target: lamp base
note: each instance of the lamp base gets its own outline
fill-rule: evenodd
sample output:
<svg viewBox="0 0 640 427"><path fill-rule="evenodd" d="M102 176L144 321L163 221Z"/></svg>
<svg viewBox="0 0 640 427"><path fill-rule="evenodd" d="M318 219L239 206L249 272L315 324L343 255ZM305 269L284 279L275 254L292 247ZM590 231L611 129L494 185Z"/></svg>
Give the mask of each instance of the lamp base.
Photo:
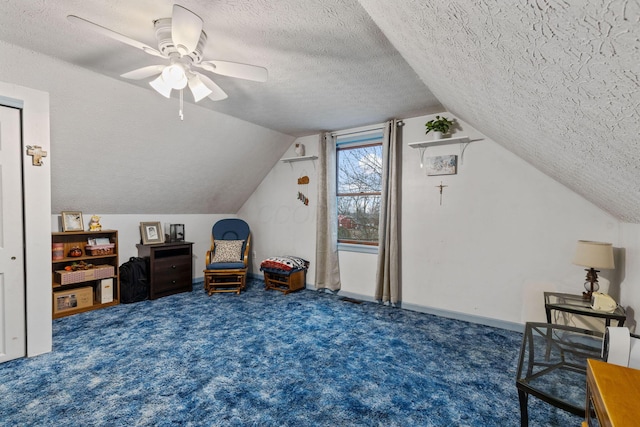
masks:
<svg viewBox="0 0 640 427"><path fill-rule="evenodd" d="M597 292L599 290L598 275L599 270L595 270L594 268L584 269L587 271L586 280L584 286L586 290L583 294L583 300L591 300L593 292Z"/></svg>

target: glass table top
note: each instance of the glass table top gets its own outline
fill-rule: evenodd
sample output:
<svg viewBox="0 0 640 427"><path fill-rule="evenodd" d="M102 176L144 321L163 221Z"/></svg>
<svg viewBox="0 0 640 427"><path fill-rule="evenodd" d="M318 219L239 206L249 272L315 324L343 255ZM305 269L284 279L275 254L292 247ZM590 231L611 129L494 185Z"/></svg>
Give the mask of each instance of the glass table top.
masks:
<svg viewBox="0 0 640 427"><path fill-rule="evenodd" d="M518 389L538 397L556 406L576 414L584 413L586 394L586 362L588 358L601 360L602 339L603 335L601 332L583 329L570 326L531 322L526 324L519 361L516 383Z"/></svg>
<svg viewBox="0 0 640 427"><path fill-rule="evenodd" d="M593 317L610 318L620 320L626 320L626 313L623 307L619 305L616 308L613 312L603 312L592 309L590 300L585 300L581 295L553 292L544 292L545 304L545 308L558 309L575 313L588 315Z"/></svg>

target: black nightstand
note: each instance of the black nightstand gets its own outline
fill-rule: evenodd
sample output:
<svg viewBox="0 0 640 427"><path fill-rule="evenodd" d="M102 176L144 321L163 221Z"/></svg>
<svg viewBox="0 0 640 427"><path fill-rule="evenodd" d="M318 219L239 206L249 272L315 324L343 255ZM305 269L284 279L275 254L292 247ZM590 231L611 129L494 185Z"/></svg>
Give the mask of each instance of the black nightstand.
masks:
<svg viewBox="0 0 640 427"><path fill-rule="evenodd" d="M192 242L177 242L171 243L148 245L137 244L138 256L148 260L148 275L150 290L149 298L154 299L182 292L188 292L192 291Z"/></svg>

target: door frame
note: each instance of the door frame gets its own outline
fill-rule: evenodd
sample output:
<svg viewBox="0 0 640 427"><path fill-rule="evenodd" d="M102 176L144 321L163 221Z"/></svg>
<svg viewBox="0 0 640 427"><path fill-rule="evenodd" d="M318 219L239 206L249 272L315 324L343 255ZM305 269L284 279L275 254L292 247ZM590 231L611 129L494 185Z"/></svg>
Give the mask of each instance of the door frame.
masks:
<svg viewBox="0 0 640 427"><path fill-rule="evenodd" d="M51 269L51 165L49 106L49 94L44 92L8 83L0 82L0 104L20 109L22 120L22 158L24 211L25 273L26 351L28 357L52 351L52 313ZM26 155L27 146L39 145L47 153L42 166L33 166L31 157Z"/></svg>

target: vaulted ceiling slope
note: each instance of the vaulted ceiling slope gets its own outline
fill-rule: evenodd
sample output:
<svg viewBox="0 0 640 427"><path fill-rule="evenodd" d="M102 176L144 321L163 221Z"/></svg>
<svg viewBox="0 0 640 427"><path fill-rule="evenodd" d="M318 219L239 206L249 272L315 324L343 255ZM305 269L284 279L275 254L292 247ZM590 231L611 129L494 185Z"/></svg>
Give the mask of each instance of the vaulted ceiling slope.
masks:
<svg viewBox="0 0 640 427"><path fill-rule="evenodd" d="M65 210L81 210L87 213L106 214L183 214L236 213L293 141L293 137L223 114L193 105L185 105L185 121L178 120L176 100L167 100L148 90L129 85L46 56L0 41L0 58L12 58L0 64L0 80L49 92L51 141L45 162L51 164L52 186L52 214Z"/></svg>
<svg viewBox="0 0 640 427"><path fill-rule="evenodd" d="M66 15L73 14L153 47L158 46L152 21L171 16L174 2L201 16L208 39L202 57L264 66L270 71L266 84L204 72L230 96L223 101L201 100L199 105L287 134L299 136L381 122L391 117L410 117L437 110L441 105L387 39L356 0L108 0L59 0L46 2L31 0L4 0L0 16L0 39L150 90L148 83L151 78L138 81L124 80L119 75L145 66L163 64L163 60L68 21ZM193 102L190 92L185 94L185 100Z"/></svg>
<svg viewBox="0 0 640 427"><path fill-rule="evenodd" d="M0 79L52 92L54 208L83 199L87 192L109 188L103 199L112 194L125 194L132 179L142 182L176 203L174 212L232 212L259 182L293 137L373 123L392 117L410 117L446 109L553 178L622 220L640 224L640 5L637 1L619 0L501 2L454 0L233 0L185 0L178 3L202 16L208 40L203 57L260 65L270 69L269 82L260 83L221 76L211 76L230 96L220 103L206 99L193 107L195 122L180 124L177 119L177 99L165 100L149 88L146 81L123 83L122 73L157 62L155 57L70 23L65 16L75 14L155 47L152 19L171 16L172 0L69 0L45 1L3 0L0 16L0 40L108 76L98 80L56 63L49 72L50 61L19 52L32 60L21 62L10 48L0 67ZM180 189L211 182L233 186L233 201L228 194L202 199L203 190L190 196ZM167 205L140 190L130 195L147 211ZM110 181L97 169L118 164L122 155L127 174ZM96 153L93 167L83 163L82 150ZM173 166L184 170L183 177L171 178L166 171ZM88 176L91 189L80 187L78 179ZM185 151L174 155L176 141L184 142ZM121 212L138 213L130 204L123 204ZM96 138L87 128L92 126L102 134ZM133 133L121 125L122 121L136 128ZM89 122L80 126L74 114ZM73 124L82 128L73 132L68 129ZM217 159L213 165L201 159Z"/></svg>
<svg viewBox="0 0 640 427"><path fill-rule="evenodd" d="M392 43L447 109L547 174L625 222L640 223L640 2L619 0L501 2L484 0L472 2L465 0L438 1L406 0L389 3L376 0L359 1Z"/></svg>

